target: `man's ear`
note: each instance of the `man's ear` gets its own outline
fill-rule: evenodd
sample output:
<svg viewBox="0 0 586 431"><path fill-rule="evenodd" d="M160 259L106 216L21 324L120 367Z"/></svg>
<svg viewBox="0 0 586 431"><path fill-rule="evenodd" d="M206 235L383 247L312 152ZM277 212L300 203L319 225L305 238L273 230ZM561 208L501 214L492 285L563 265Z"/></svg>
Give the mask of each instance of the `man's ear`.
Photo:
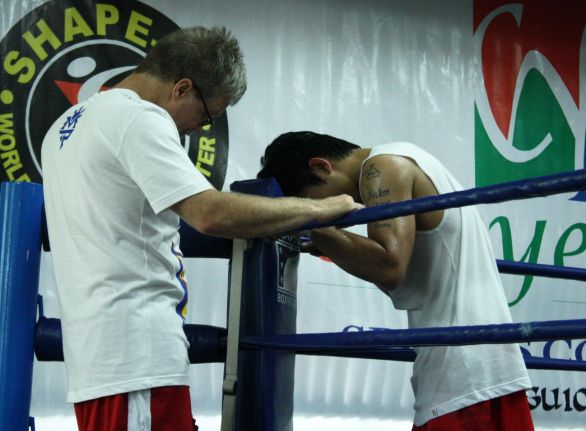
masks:
<svg viewBox="0 0 586 431"><path fill-rule="evenodd" d="M313 157L308 162L309 167L313 169L315 169L324 173L329 174L332 172L332 165L328 160L323 158Z"/></svg>
<svg viewBox="0 0 586 431"><path fill-rule="evenodd" d="M175 83L172 90L174 96L179 97L183 96L189 92L193 87L192 81L188 78L182 78Z"/></svg>

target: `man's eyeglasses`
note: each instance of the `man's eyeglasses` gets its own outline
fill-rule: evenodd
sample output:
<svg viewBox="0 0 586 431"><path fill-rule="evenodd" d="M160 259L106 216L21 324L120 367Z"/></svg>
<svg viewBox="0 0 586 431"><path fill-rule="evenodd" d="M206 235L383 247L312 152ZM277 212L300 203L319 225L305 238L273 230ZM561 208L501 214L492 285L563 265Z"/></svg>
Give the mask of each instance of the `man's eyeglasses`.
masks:
<svg viewBox="0 0 586 431"><path fill-rule="evenodd" d="M207 106L205 101L200 90L196 84L192 81L193 86L195 89L199 97L202 102L207 118L201 123L201 127L207 126L211 126L214 123Z"/></svg>

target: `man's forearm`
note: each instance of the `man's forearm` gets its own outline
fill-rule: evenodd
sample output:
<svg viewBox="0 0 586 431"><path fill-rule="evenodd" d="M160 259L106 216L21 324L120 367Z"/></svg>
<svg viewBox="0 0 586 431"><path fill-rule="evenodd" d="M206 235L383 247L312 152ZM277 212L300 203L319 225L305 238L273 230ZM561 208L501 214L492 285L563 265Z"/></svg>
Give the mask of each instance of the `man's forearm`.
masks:
<svg viewBox="0 0 586 431"><path fill-rule="evenodd" d="M230 193L223 193L222 199L215 204L212 211L217 214L215 222L210 231L211 235L239 238L265 237L294 229L317 219L319 211L318 206L312 201L307 199L283 198L268 198Z"/></svg>
<svg viewBox="0 0 586 431"><path fill-rule="evenodd" d="M203 233L209 235L232 238L250 238L270 236L298 228L312 221L319 221L324 222L338 217L358 207L349 196L338 196L321 200L294 198L270 198L226 192L207 191L189 198L172 207L185 221Z"/></svg>
<svg viewBox="0 0 586 431"><path fill-rule="evenodd" d="M402 280L402 276L398 270L398 263L393 257L383 246L369 238L339 229L324 229L314 231L311 236L312 243L320 250L322 254L329 258L338 266L350 274L374 284L385 292L394 289Z"/></svg>

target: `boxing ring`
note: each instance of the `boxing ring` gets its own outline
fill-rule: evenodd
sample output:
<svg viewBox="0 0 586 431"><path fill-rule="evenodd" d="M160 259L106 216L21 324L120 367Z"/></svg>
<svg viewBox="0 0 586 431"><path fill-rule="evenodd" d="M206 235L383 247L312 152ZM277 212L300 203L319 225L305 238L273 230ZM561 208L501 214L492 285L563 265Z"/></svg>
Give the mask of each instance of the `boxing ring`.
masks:
<svg viewBox="0 0 586 431"><path fill-rule="evenodd" d="M299 256L299 245L294 234L286 235L277 240L228 240L206 237L182 224L182 249L186 257L213 257L230 259L228 314L227 328L204 325L185 325L185 331L190 343L189 356L191 363L224 362L222 430L292 430L295 355L321 355L401 361L413 361L416 355L411 348L418 346L511 343L565 339L586 339L586 319L531 322L459 327L386 330L348 333L296 334L296 298L293 287ZM0 428L21 431L34 428L34 419L29 417L34 356L40 361L63 361L60 320L44 316L42 299L37 295L41 249L49 250L43 219L42 185L26 183L2 183L0 191L0 245L2 249L0 261L0 324L2 331L0 344ZM586 169L362 209L327 225L346 226L400 216L469 205L493 203L538 197L586 189ZM497 265L501 273L531 275L586 281L586 269L505 261L499 260ZM542 358L525 356L527 368L586 371L586 361ZM282 195L275 181L251 180L233 183L233 191L276 197ZM327 226L312 224L303 230Z"/></svg>

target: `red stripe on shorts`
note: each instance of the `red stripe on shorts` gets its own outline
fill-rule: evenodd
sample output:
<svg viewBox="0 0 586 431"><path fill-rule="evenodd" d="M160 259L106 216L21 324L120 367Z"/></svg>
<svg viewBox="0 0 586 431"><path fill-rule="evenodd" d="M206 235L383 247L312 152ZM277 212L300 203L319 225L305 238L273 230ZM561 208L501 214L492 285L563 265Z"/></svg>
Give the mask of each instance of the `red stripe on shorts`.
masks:
<svg viewBox="0 0 586 431"><path fill-rule="evenodd" d="M413 426L412 431L534 431L534 428L525 391L520 391L497 398L481 402L431 420L419 427Z"/></svg>
<svg viewBox="0 0 586 431"><path fill-rule="evenodd" d="M189 386L171 386L151 389L150 411L151 415L151 431L198 431L192 416ZM79 431L128 431L128 394L124 393L81 402L74 405Z"/></svg>

